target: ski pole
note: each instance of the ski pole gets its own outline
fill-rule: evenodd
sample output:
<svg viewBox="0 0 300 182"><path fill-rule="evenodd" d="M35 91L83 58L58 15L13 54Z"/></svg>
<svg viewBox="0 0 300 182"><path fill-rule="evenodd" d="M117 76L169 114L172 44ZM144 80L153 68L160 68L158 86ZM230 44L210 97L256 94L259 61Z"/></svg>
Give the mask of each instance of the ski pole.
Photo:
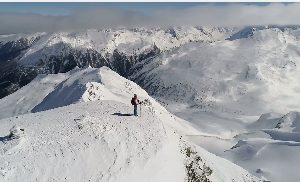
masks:
<svg viewBox="0 0 300 182"><path fill-rule="evenodd" d="M140 104L140 118L142 113L141 110L141 102Z"/></svg>

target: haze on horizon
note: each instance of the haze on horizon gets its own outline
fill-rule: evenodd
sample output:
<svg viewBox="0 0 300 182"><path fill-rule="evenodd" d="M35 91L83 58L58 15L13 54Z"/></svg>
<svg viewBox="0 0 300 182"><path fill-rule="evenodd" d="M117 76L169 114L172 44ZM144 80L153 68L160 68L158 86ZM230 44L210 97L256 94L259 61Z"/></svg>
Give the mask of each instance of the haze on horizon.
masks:
<svg viewBox="0 0 300 182"><path fill-rule="evenodd" d="M181 26L237 26L260 25L291 25L300 24L300 3L145 3L102 3L97 3L30 3L25 4L24 8L17 8L23 3L0 3L4 5L0 10L0 34L23 33L60 31L69 30L77 30L93 28L138 27L158 27Z"/></svg>

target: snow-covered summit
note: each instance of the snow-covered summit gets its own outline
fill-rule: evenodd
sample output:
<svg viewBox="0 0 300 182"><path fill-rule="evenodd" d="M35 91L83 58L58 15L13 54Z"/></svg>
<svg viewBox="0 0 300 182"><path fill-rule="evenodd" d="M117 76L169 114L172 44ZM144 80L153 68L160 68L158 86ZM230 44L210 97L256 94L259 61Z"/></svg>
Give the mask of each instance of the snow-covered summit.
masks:
<svg viewBox="0 0 300 182"><path fill-rule="evenodd" d="M138 94L141 100L145 100L146 106L153 110L163 115L167 115L170 113L153 99L139 86L133 82L122 77L107 67L95 68L88 67L86 68L76 68L67 73L43 75L39 76L29 84L16 92L0 100L0 104L7 107L0 107L1 118L5 118L33 112L38 112L78 103L100 100L112 100L126 104L130 104L130 100L133 94ZM178 122L168 123L181 131L194 133L197 131L187 125L186 121L173 117L178 120Z"/></svg>
<svg viewBox="0 0 300 182"><path fill-rule="evenodd" d="M0 120L0 180L9 181L37 180L42 181L126 181L175 181L179 182L193 180L228 181L261 181L243 169L227 160L220 158L189 142L185 138L185 134L197 134L196 130L186 122L176 117L167 111L136 84L120 76L105 66L99 69L91 68L73 70L67 73L54 75L40 75L35 81L4 99L8 103L13 103L15 99L19 101L17 106L10 104L6 105L9 111L2 108L1 114L12 110L11 117ZM135 117L131 115L132 109L130 102L133 93L137 93L141 99L147 101L142 107L142 117ZM22 133L18 139L10 136L11 128L16 129ZM41 110L32 110L37 107ZM30 113L23 115L17 114Z"/></svg>

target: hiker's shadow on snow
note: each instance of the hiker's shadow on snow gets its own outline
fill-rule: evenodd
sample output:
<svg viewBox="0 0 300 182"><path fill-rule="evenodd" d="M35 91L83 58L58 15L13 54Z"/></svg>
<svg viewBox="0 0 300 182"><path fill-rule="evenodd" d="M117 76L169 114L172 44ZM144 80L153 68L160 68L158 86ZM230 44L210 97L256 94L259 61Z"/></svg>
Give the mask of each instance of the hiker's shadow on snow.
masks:
<svg viewBox="0 0 300 182"><path fill-rule="evenodd" d="M121 113L114 113L111 115L124 116L133 116L133 114L129 114Z"/></svg>
<svg viewBox="0 0 300 182"><path fill-rule="evenodd" d="M0 142L7 142L13 139L9 136L11 135L9 135L2 137L0 135Z"/></svg>

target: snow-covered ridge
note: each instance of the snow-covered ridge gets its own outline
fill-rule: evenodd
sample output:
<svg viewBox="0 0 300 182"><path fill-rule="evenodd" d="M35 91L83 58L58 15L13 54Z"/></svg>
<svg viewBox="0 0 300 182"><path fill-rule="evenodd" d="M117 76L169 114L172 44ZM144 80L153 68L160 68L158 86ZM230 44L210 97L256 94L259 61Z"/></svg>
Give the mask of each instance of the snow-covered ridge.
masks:
<svg viewBox="0 0 300 182"><path fill-rule="evenodd" d="M41 76L37 77L28 87L24 87L6 98L5 102L19 101L17 106L8 104L5 111L3 109L0 113L13 111L12 117L0 120L0 180L11 181L35 180L44 181L58 180L73 181L164 181L168 180L181 182L190 179L206 179L212 181L261 181L238 166L233 164L227 160L220 158L185 140L185 134L197 134L196 130L186 122L169 113L136 84L120 76L105 66L99 69L94 68L76 69L64 74ZM131 116L132 108L130 100L134 92L148 104L142 106L142 117ZM32 112L32 107L44 111L22 115L17 114Z"/></svg>
<svg viewBox="0 0 300 182"><path fill-rule="evenodd" d="M195 178L206 178L212 181L260 181L243 169L200 148L187 143L181 144L182 140L167 125L163 126L164 122L151 111L145 110L142 118L123 115L121 114L131 112L131 106L112 101L95 101L76 104L47 111L0 120L1 127L0 132L4 139L0 144L1 158L0 179L6 181L21 181L25 179L29 181L37 179L41 181L57 180L74 181L139 181L164 181L169 180L181 182L187 180L189 174L187 170L191 161L196 160L197 164L193 168L197 169ZM22 129L24 134L17 139L9 139L9 129L15 125Z"/></svg>
<svg viewBox="0 0 300 182"><path fill-rule="evenodd" d="M245 38L251 38L255 33L259 31L270 30L278 30L284 32L295 32L299 31L300 26L298 25L283 26L277 25L269 25L265 26L247 26L232 34L227 40L235 40Z"/></svg>
<svg viewBox="0 0 300 182"><path fill-rule="evenodd" d="M16 92L0 100L1 105L6 106L0 108L1 118L5 118L33 112L38 112L65 106L82 102L86 102L100 100L112 100L127 104L128 104L133 94L138 94L141 100L146 100L148 103L147 107L153 108L159 113L165 115L170 113L147 94L147 92L140 88L137 84L122 77L107 67L95 68L88 67L83 69L76 68L67 73L43 75L39 76L29 84ZM187 122L174 117L178 121L173 123L169 123L170 125L176 127L181 131L196 133L198 132L188 125Z"/></svg>
<svg viewBox="0 0 300 182"><path fill-rule="evenodd" d="M212 42L223 39L230 34L230 32L213 28L178 27L173 27L172 31L161 29L146 29L142 28L130 29L101 30L91 29L81 32L61 32L47 33L34 45L28 50L24 54L19 60L24 64L34 64L37 60L44 55L48 56L53 55L58 55L64 52L63 48L61 44L67 45L74 49L83 50L92 49L105 56L105 54L112 54L115 49L128 55L138 54L152 47L153 44L157 45L160 50L169 50L175 47L177 47L191 41L197 41ZM36 61L31 60L36 57ZM43 55L34 55L38 53Z"/></svg>
<svg viewBox="0 0 300 182"><path fill-rule="evenodd" d="M29 43L33 43L36 39L47 34L48 33L42 32L36 32L38 33L26 34L14 34L4 35L0 35L0 43L1 43L0 45L3 44L10 42L16 42L21 39L25 39L28 40Z"/></svg>

